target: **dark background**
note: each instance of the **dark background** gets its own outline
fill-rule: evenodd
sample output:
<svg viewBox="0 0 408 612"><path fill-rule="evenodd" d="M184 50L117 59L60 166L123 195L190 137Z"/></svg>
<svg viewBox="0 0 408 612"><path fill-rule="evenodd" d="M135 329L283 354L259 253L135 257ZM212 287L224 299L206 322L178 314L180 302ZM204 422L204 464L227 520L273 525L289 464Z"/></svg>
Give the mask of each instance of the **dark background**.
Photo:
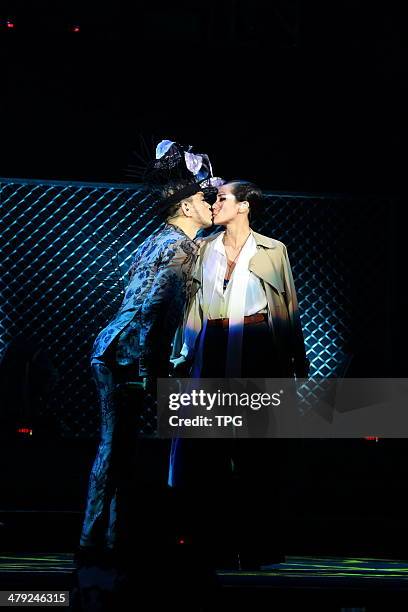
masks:
<svg viewBox="0 0 408 612"><path fill-rule="evenodd" d="M0 9L1 96L0 176L77 181L128 182L127 168L132 150L140 150L140 137L151 143L167 138L190 144L210 154L215 173L228 179L237 177L252 180L271 191L384 196L397 199L393 209L392 236L387 222L372 234L360 216L353 235L364 262L371 250L387 259L393 250L387 274L378 273L378 290L382 297L391 284L396 288L389 306L392 313L395 368L389 375L404 376L408 368L406 315L408 299L403 280L406 274L405 230L407 219L405 200L408 87L408 6L403 2L270 0L221 0L204 3L139 1L135 3L55 2L41 0L35 3L20 1L3 2ZM379 298L374 294L367 299L366 310ZM14 29L7 28L7 19L15 23Z"/></svg>
<svg viewBox="0 0 408 612"><path fill-rule="evenodd" d="M101 181L122 181L129 151L138 144L139 136L178 139L210 154L217 174L250 178L273 190L390 193L403 191L407 132L408 43L406 3L347 0L324 2L293 0L250 1L222 0L203 3L179 2L94 3L74 1L66 2L3 2L0 9L1 29L1 175L11 177L49 178ZM15 19L15 29L6 28L5 19ZM77 34L69 30L74 24L82 28Z"/></svg>
<svg viewBox="0 0 408 612"><path fill-rule="evenodd" d="M364 300L369 315L393 284L392 298L387 307L395 359L388 375L407 376L405 229L406 219L405 190L408 90L408 17L405 3L349 0L322 2L290 0L221 1L204 3L140 1L130 7L123 2L99 4L88 2L3 2L0 8L1 95L0 176L75 181L128 182L125 171L130 151L138 145L141 134L148 140L175 139L209 153L216 175L251 179L274 191L385 195L393 199L394 220L390 236L388 223L370 235L360 213L354 231L353 251L362 255L353 264L364 267L371 249L390 260L389 272L379 274L376 289ZM406 440L354 441L306 441L283 448L281 479L285 490L286 530L290 539L289 551L315 550L395 554L405 530ZM76 544L95 445L79 441L39 440L12 440L2 446L1 462L5 467L3 510L10 549L19 532L25 547L36 530L44 546L50 546L50 538L61 543L61 518L48 533L13 519L16 509L72 511L74 516L67 546ZM372 339L384 322L380 312L372 321ZM376 355L364 345L360 348L365 355ZM7 28L6 19L14 20L15 28ZM81 32L69 31L77 24ZM376 268L367 271L376 278Z"/></svg>

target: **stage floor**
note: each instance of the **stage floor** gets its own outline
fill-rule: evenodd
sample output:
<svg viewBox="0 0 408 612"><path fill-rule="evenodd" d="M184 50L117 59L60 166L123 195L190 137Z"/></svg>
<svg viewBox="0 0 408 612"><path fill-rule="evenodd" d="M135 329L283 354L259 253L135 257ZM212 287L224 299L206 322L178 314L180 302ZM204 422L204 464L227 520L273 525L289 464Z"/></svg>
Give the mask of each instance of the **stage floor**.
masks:
<svg viewBox="0 0 408 612"><path fill-rule="evenodd" d="M260 571L217 570L217 588L211 596L211 601L199 607L200 587L205 592L205 582L201 584L199 575L194 590L193 600L184 608L178 598L181 588L184 593L188 590L183 582L183 569L179 574L179 584L171 591L168 586L161 591L162 577L174 571L174 567L167 567L157 558L155 566L142 569L140 565L133 573L130 580L134 587L127 585L128 593L134 591L136 600L140 594L140 583L150 592L151 602L150 610L163 609L163 601L167 601L167 610L264 610L274 603L273 609L285 610L294 609L333 610L406 610L408 606L408 561L363 558L287 556L284 563L263 566ZM78 593L94 587L109 595L110 604L120 582L118 570L89 567L75 572L72 553L18 553L0 554L0 590L37 589L69 590L71 594L71 609L79 610L110 609L109 607L87 607L79 603ZM187 581L190 587L194 569L189 566ZM146 582L146 573L149 574L149 587Z"/></svg>

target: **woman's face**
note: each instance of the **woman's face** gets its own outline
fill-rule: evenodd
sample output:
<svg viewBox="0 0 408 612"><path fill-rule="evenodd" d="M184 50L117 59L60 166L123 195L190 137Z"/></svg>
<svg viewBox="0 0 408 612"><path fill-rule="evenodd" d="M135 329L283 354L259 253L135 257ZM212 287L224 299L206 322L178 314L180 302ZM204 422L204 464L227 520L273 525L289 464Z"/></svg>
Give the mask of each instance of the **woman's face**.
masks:
<svg viewBox="0 0 408 612"><path fill-rule="evenodd" d="M240 202L238 201L233 193L233 184L225 184L219 188L216 201L213 206L213 220L214 224L226 225L227 224L235 219L239 213Z"/></svg>

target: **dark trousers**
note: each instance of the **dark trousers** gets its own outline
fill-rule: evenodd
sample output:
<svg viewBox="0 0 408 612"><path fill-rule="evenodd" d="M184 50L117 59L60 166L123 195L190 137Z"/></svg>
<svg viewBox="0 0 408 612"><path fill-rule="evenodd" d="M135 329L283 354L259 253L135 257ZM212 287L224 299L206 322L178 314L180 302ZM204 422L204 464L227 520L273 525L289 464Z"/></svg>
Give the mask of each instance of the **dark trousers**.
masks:
<svg viewBox="0 0 408 612"><path fill-rule="evenodd" d="M117 479L118 471L116 463L118 458L117 451L119 447L118 430L120 418L115 391L117 385L128 380L131 380L135 373L133 368L126 367L122 368L115 364L113 348L106 355L100 358L94 358L91 363L93 377L95 382L100 408L100 440L96 456L89 477L88 494L83 525L80 540L80 546L106 546L112 548L116 544L117 526L117 492L118 484Z"/></svg>
<svg viewBox="0 0 408 612"><path fill-rule="evenodd" d="M257 551L266 560L271 550L280 550L279 471L278 440L258 438L236 439L178 439L174 447L174 467L175 485L185 502L187 524L191 516L203 518L192 524L206 542L222 542L236 550ZM273 350L273 344L268 325L265 321L244 326L242 349L242 378L270 378L279 376L278 357ZM208 325L204 345L202 378L224 378L225 374L228 328Z"/></svg>

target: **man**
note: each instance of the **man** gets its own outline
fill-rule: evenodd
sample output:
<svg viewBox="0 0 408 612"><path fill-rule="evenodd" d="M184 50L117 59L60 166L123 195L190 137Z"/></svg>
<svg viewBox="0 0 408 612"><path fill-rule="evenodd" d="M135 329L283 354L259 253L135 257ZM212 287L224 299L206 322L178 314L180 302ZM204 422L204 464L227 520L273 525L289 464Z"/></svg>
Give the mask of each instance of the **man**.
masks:
<svg viewBox="0 0 408 612"><path fill-rule="evenodd" d="M250 228L249 215L256 213L262 215L261 192L256 185L243 181L234 181L220 186L214 209L214 224L225 226L225 230L207 238L202 243L194 274L191 298L185 316L182 348L179 333L172 354L176 369L191 363L191 376L195 378L266 378L307 377L309 363L306 356L295 288L286 248L283 243L255 232ZM196 503L202 506L206 498L211 506L224 504L224 517L239 519L240 541L238 546L242 567L258 566L258 560L268 561L268 546L261 550L263 540L262 525L278 533L276 505L276 465L272 459L277 447L268 439L212 440L194 440L178 439L173 441L168 484L194 493ZM262 522L262 507L268 507L269 525ZM273 507L268 506L268 497L272 498ZM274 558L278 548L275 541ZM235 504L230 503L235 495Z"/></svg>
<svg viewBox="0 0 408 612"><path fill-rule="evenodd" d="M121 443L118 427L120 417L115 389L119 383L143 379L143 388L153 395L157 377L169 376L169 359L172 339L181 319L199 246L194 240L199 229L212 226L211 206L206 202L202 187L204 174L208 184L209 179L205 172L197 173L197 167L202 167L207 157L193 154L172 141L163 141L157 146L154 173L160 172L167 182L162 191L160 209L165 218L164 227L137 248L129 271L130 279L123 301L117 314L96 338L91 355L91 363L101 408L101 440L90 475L88 497L77 559L79 563L103 552L113 551L117 543L117 488L118 476L115 462ZM141 410L141 406L134 406L135 411ZM192 156L196 166L191 166Z"/></svg>

